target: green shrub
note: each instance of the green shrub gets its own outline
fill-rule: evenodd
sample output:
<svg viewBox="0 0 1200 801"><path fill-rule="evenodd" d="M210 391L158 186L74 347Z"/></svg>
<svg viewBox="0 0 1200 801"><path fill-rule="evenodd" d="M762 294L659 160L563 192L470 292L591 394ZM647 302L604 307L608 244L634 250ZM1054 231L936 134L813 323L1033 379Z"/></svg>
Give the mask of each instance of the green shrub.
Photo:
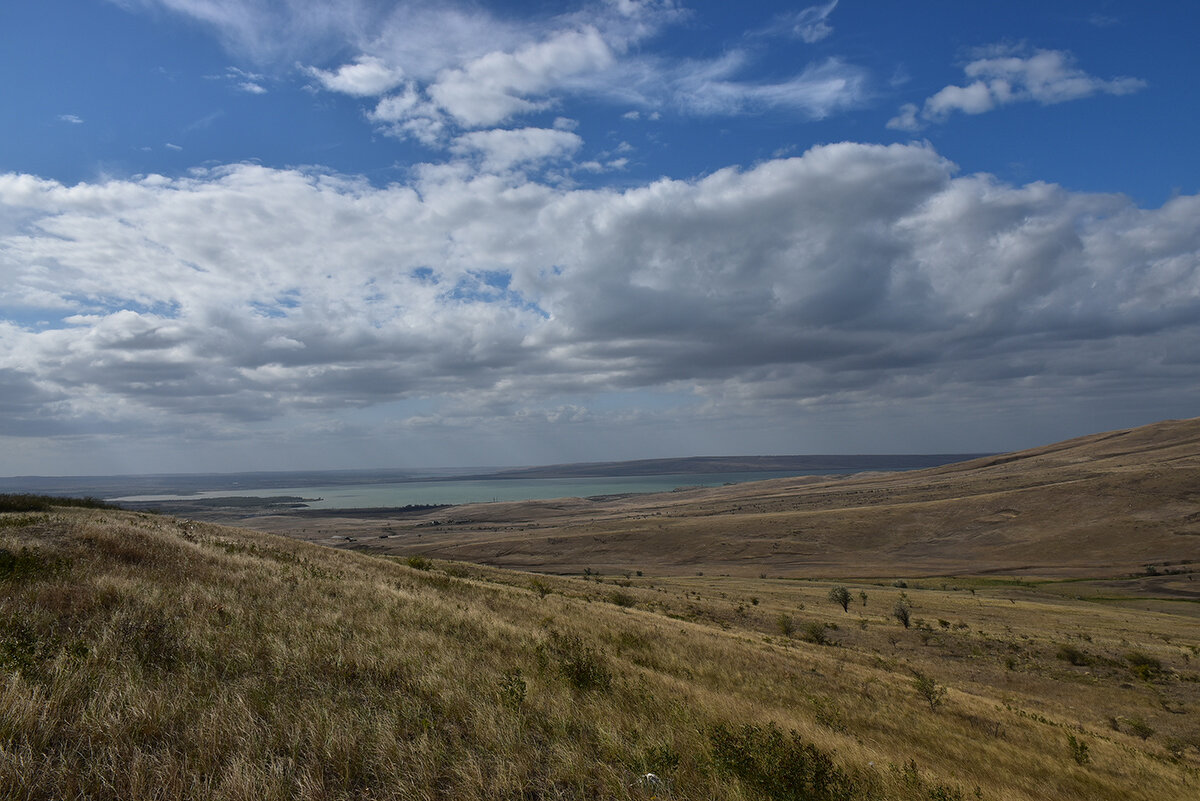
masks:
<svg viewBox="0 0 1200 801"><path fill-rule="evenodd" d="M48 576L53 574L66 566L66 561L58 557L47 556L23 546L19 551L15 552L0 547L0 581L19 581Z"/></svg>
<svg viewBox="0 0 1200 801"><path fill-rule="evenodd" d="M911 623L911 611L908 605L901 600L894 606L892 614L906 629L910 627Z"/></svg>
<svg viewBox="0 0 1200 801"><path fill-rule="evenodd" d="M558 673L576 690L584 692L594 690L608 691L612 685L612 676L604 657L594 649L585 645L580 637L551 631L548 642L543 646L545 655L554 661Z"/></svg>
<svg viewBox="0 0 1200 801"><path fill-rule="evenodd" d="M782 613L777 617L777 627L781 635L785 637L791 637L795 630L793 618L790 614Z"/></svg>
<svg viewBox="0 0 1200 801"><path fill-rule="evenodd" d="M1159 677L1163 671L1162 663L1158 659L1140 651L1130 651L1125 656L1131 671L1136 677L1145 681L1151 681Z"/></svg>
<svg viewBox="0 0 1200 801"><path fill-rule="evenodd" d="M418 570L425 571L430 570L432 566L432 562L424 557L415 555L407 558L406 563L408 566Z"/></svg>
<svg viewBox="0 0 1200 801"><path fill-rule="evenodd" d="M948 690L943 686L939 685L930 677L918 671L914 671L914 687L922 698L929 704L931 711L936 711L937 707L943 704Z"/></svg>
<svg viewBox="0 0 1200 801"><path fill-rule="evenodd" d="M515 710L519 710L524 703L527 695L527 685L519 669L515 669L505 673L502 677L499 687L499 695L503 704Z"/></svg>
<svg viewBox="0 0 1200 801"><path fill-rule="evenodd" d="M831 601L841 606L844 612L848 611L848 607L852 599L850 592L844 586L836 585L830 589L827 597Z"/></svg>
<svg viewBox="0 0 1200 801"><path fill-rule="evenodd" d="M806 641L814 644L823 645L831 644L832 641L827 637L825 624L814 621L805 625L802 635L802 638Z"/></svg>
<svg viewBox="0 0 1200 801"><path fill-rule="evenodd" d="M1090 754L1088 744L1081 739L1077 739L1073 734L1068 734L1068 744L1073 760L1080 765L1084 765L1090 762Z"/></svg>
<svg viewBox="0 0 1200 801"><path fill-rule="evenodd" d="M814 745L803 741L794 730L785 734L773 723L765 727L747 724L735 729L721 724L709 731L713 762L721 772L731 775L770 798L782 801L848 801L854 797L855 787L850 777L834 763L829 755Z"/></svg>

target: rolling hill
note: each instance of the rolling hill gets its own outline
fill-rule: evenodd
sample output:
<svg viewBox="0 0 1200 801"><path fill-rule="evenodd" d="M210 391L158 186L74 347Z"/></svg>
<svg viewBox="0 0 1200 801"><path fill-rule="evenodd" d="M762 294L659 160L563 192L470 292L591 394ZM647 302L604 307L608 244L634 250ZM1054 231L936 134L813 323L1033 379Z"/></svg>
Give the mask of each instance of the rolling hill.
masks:
<svg viewBox="0 0 1200 801"><path fill-rule="evenodd" d="M680 575L705 570L743 576L846 577L942 575L1018 575L1099 578L1200 560L1200 422L1200 417L1093 435L1023 451L902 473L863 473L835 479L808 476L652 495L461 506L414 515L307 514L301 511L250 518L238 524L373 553L418 554L545 572L578 574L587 569L607 573L639 569ZM1191 589L1164 578L1165 592Z"/></svg>
<svg viewBox="0 0 1200 801"><path fill-rule="evenodd" d="M1134 598L1077 598L1036 582L999 579L845 582L844 600L830 600L833 582L732 576L641 573L563 577L438 560L353 554L264 533L162 516L15 499L0 511L0 797L8 799L355 799L818 799L824 801L1029 801L1036 799L1155 801L1192 797L1200 783L1200 672L1195 620L1175 608L1141 609ZM795 503L798 496L784 486L755 495L763 505ZM1012 470L1012 461L938 472L940 482L981 470ZM692 513L729 503L719 495L681 500ZM871 478L825 487L817 493L866 492ZM1070 448L1028 457L1058 461Z"/></svg>

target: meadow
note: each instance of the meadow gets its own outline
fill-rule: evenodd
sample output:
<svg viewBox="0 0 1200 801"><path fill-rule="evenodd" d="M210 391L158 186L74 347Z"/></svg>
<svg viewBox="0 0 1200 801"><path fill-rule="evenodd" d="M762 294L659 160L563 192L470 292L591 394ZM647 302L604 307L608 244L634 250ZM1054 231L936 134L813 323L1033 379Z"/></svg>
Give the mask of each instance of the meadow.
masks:
<svg viewBox="0 0 1200 801"><path fill-rule="evenodd" d="M1110 577L1127 592L1089 582L985 576L829 579L629 569L548 575L434 558L353 553L251 530L111 509L9 506L0 521L0 795L13 799L650 799L1180 799L1200 796L1200 647L1194 599L1144 601L1136 578ZM1192 565L1166 567L1172 581L1191 582Z"/></svg>

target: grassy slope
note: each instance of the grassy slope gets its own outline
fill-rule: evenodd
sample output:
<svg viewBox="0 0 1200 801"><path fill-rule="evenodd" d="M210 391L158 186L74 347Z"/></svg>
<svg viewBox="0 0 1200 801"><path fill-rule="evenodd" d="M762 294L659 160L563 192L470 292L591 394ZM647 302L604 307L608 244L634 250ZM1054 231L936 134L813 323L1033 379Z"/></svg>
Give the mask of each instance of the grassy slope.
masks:
<svg viewBox="0 0 1200 801"><path fill-rule="evenodd" d="M761 728L771 721L832 756L852 790L824 797L911 799L1020 799L1169 799L1191 797L1200 789L1196 626L1188 618L1077 600L1026 586L983 582L929 588L855 585L849 613L824 599L830 584L711 576L566 579L440 562L427 569L253 532L105 509L0 514L0 798L244 799L507 798L786 798L785 780L803 763L820 766L819 757ZM935 710L914 689L915 670L949 691ZM1137 650L1162 668L1135 677L1127 656ZM911 605L914 628L904 629L891 615L900 600ZM1067 736L1087 745L1089 761L1076 763ZM1067 644L1079 653L1080 666L1055 656ZM647 770L661 775L663 786L638 782Z"/></svg>
<svg viewBox="0 0 1200 801"><path fill-rule="evenodd" d="M306 519L302 514L246 520L244 525L376 553L423 554L523 569L568 573L590 568L611 572L630 568L684 574L700 569L752 576L762 572L793 577L907 575L990 574L1104 577L1142 570L1146 565L1200 558L1200 422L1200 418L1090 436L1027 451L909 473L869 474L836 481L805 477L606 501L572 499L514 504L488 504L437 511L420 518L329 519Z"/></svg>

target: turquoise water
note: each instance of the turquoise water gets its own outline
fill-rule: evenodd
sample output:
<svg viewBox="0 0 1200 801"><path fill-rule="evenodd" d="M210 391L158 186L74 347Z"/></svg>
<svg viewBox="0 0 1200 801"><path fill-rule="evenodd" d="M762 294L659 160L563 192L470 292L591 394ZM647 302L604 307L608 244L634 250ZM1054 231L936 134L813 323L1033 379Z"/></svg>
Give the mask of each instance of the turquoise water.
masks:
<svg viewBox="0 0 1200 801"><path fill-rule="evenodd" d="M213 490L184 495L141 495L110 499L116 501L164 501L227 497L268 497L289 496L302 497L311 509L342 509L545 499L635 493L666 492L682 487L712 486L801 475L837 474L843 471L748 472L614 477L459 480L328 486L278 487L247 490Z"/></svg>

